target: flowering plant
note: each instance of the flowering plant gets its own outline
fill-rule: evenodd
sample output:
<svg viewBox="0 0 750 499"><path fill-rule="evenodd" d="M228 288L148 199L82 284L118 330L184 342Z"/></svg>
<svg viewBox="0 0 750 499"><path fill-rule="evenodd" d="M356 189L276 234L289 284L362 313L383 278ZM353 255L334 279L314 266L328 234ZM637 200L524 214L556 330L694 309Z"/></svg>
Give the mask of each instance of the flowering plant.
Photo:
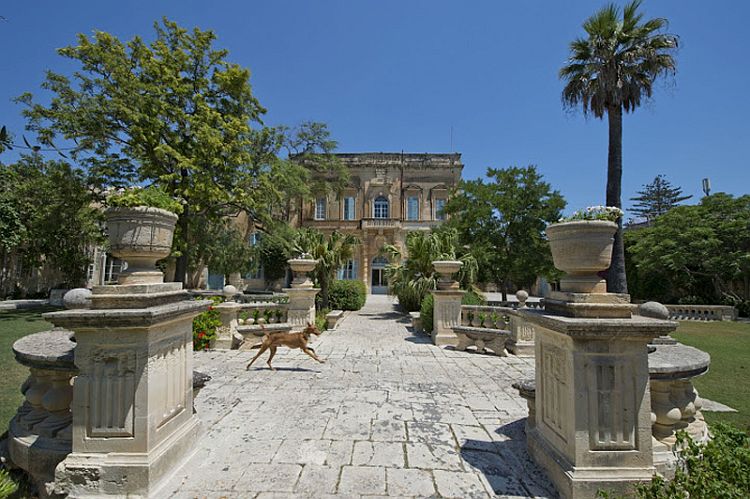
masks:
<svg viewBox="0 0 750 499"><path fill-rule="evenodd" d="M576 221L601 220L614 222L619 218L623 216L624 212L620 208L607 206L592 206L579 210L567 217L562 217L557 223Z"/></svg>
<svg viewBox="0 0 750 499"><path fill-rule="evenodd" d="M207 350L210 346L211 341L217 337L217 328L222 325L219 311L215 310L213 306L209 306L208 310L195 317L193 321L193 349L197 351L200 350ZM219 297L211 297L210 300L215 304L219 303L223 300ZM199 297L198 299L203 299Z"/></svg>

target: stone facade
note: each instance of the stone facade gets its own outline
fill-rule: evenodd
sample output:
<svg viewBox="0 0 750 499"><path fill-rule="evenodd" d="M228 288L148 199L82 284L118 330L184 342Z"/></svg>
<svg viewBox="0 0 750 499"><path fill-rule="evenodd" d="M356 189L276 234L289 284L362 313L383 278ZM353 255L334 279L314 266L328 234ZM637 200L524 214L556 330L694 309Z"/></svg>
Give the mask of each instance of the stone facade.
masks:
<svg viewBox="0 0 750 499"><path fill-rule="evenodd" d="M428 230L442 223L441 207L447 198L450 190L458 184L463 167L460 154L370 153L341 153L336 156L348 167L350 174L350 184L339 194L333 194L305 203L300 214L291 221L293 225L314 228L328 234L335 230L356 235L362 242L344 277L363 280L369 293L385 293L387 288L383 272L385 260L379 258L379 250L385 244L393 244L403 249L407 232L415 230Z"/></svg>

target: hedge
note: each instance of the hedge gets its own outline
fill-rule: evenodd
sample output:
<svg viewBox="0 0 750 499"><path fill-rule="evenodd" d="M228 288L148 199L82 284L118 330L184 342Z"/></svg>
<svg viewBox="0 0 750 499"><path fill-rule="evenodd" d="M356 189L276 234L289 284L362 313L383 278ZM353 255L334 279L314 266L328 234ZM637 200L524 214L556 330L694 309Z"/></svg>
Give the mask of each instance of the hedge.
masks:
<svg viewBox="0 0 750 499"><path fill-rule="evenodd" d="M367 291L364 282L357 280L336 280L331 283L329 291L329 308L336 310L348 310L353 311L361 309L365 305Z"/></svg>

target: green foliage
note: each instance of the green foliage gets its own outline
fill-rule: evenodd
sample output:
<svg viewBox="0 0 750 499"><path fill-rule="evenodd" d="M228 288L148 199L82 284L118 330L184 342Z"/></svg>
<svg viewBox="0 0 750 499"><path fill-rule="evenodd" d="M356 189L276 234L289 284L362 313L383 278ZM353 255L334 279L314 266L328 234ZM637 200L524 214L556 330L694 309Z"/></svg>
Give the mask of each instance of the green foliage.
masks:
<svg viewBox="0 0 750 499"><path fill-rule="evenodd" d="M361 281L357 280L334 280L331 284L329 291L329 300L330 308L334 310L348 310L353 311L361 309L365 304L367 292L365 284Z"/></svg>
<svg viewBox="0 0 750 499"><path fill-rule="evenodd" d="M337 270L354 257L354 250L360 243L359 238L351 234L347 234L334 230L329 237L314 229L304 228L299 230L294 245L295 256L306 254L319 261L312 273L320 288L320 301L322 308L329 308L329 292L331 284L335 279Z"/></svg>
<svg viewBox="0 0 750 499"><path fill-rule="evenodd" d="M641 484L636 487L636 496L645 499L665 499L689 497L692 499L745 498L750 496L750 434L729 425L720 423L711 427L712 439L703 445L694 442L685 431L677 433L678 465L674 479L668 482L657 476L649 484Z"/></svg>
<svg viewBox="0 0 750 499"><path fill-rule="evenodd" d="M18 489L18 485L12 478L8 472L4 469L0 469L0 497L2 499L11 497Z"/></svg>
<svg viewBox="0 0 750 499"><path fill-rule="evenodd" d="M138 187L123 189L106 197L106 202L109 206L116 207L124 207L129 208L141 206L153 207L166 210L179 215L183 210L182 204L162 189L152 186L144 188Z"/></svg>
<svg viewBox="0 0 750 499"><path fill-rule="evenodd" d="M268 283L285 277L288 266L287 260L291 258L293 254L292 247L296 232L285 223L275 223L263 231L259 241L253 248L253 260L256 265L262 266L265 278Z"/></svg>
<svg viewBox="0 0 750 499"><path fill-rule="evenodd" d="M426 333L432 333L434 322L434 299L432 294L428 293L421 302L420 311L420 318L422 322L422 327ZM481 305L485 302L480 295L472 290L463 295L462 300L462 305Z"/></svg>
<svg viewBox="0 0 750 499"><path fill-rule="evenodd" d="M726 302L733 299L740 302L750 300L748 284L750 276L750 195L735 197L721 192L704 198L696 206L678 206L656 219L650 227L625 232L631 275L635 276L634 297L642 299L653 299L668 303L692 296L706 304Z"/></svg>
<svg viewBox="0 0 750 499"><path fill-rule="evenodd" d="M636 202L631 209L633 213L648 220L652 220L668 211L683 201L690 199L691 195L683 196L681 187L673 187L664 175L657 175L651 183L643 186L643 190L638 192L639 196L634 197L629 200Z"/></svg>
<svg viewBox="0 0 750 499"><path fill-rule="evenodd" d="M221 324L220 315L218 311L214 309L212 304L208 310L200 314L194 318L192 326L193 334L193 347L195 351L208 350L211 341L216 338L217 334L216 330ZM215 306L223 301L222 297L209 297Z"/></svg>
<svg viewBox="0 0 750 499"><path fill-rule="evenodd" d="M615 222L623 216L623 212L620 208L605 206L593 206L575 212L571 215L560 219L559 222L582 221L606 221Z"/></svg>
<svg viewBox="0 0 750 499"><path fill-rule="evenodd" d="M102 213L93 206L94 198L82 171L60 161L45 161L37 154L22 157L15 163L7 165L0 163L0 236L0 251L5 257L13 253L20 255L25 269L34 269L44 264L62 273L62 282L55 284L68 287L82 286L85 282L87 268L91 260L90 247L103 241L101 228Z"/></svg>
<svg viewBox="0 0 750 499"><path fill-rule="evenodd" d="M389 256L390 262L385 271L388 281L390 294L398 296L400 308L406 312L419 310L422 302L431 290L436 289L438 277L431 262L439 260L461 260L464 264L459 271L458 279L464 289L470 289L476 280L477 272L477 262L473 255L459 245L458 232L453 229L429 232L415 231L408 233L406 239L406 253L409 257L404 259L400 249L393 245L386 245L381 251Z"/></svg>
<svg viewBox="0 0 750 499"><path fill-rule="evenodd" d="M315 320L315 326L319 331L323 331L327 329L327 322L326 315L332 310L323 308L325 309L320 309L316 311Z"/></svg>
<svg viewBox="0 0 750 499"><path fill-rule="evenodd" d="M533 284L538 276L556 277L544 231L548 224L559 220L561 211L565 206L564 198L545 181L533 165L524 168L512 167L504 169L489 168L486 173L489 181L479 180L462 181L457 191L448 201L444 210L450 217L446 227L458 230L460 245L467 245L478 262L479 282L493 282L499 284L505 293Z"/></svg>
<svg viewBox="0 0 750 499"><path fill-rule="evenodd" d="M204 237L200 237L201 245L200 249L206 263L213 272L222 274L226 276L234 272L246 273L250 268L253 252L244 234L231 219L224 219L203 227Z"/></svg>

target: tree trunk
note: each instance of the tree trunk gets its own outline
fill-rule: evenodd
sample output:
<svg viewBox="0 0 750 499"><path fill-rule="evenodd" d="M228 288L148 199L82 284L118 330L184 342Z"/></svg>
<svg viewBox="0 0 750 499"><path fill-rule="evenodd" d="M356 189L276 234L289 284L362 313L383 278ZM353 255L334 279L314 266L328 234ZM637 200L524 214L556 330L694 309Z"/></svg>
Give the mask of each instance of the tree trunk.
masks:
<svg viewBox="0 0 750 499"><path fill-rule="evenodd" d="M620 106L609 106L608 111L609 137L608 158L608 169L606 193L606 205L621 208L622 154L622 110ZM627 283L625 269L624 247L622 229L622 216L617 220L618 228L614 238L614 245L611 265L607 272L607 291L613 293L627 293Z"/></svg>
<svg viewBox="0 0 750 499"><path fill-rule="evenodd" d="M329 290L329 284L327 279L320 279L320 286L321 308L324 309L329 309L329 298L328 294Z"/></svg>
<svg viewBox="0 0 750 499"><path fill-rule="evenodd" d="M185 205L183 213L180 216L178 222L184 246L180 256L177 258L175 268L175 274L174 278L176 282L181 282L184 286L188 284L187 276L188 264L188 255L189 217L189 205Z"/></svg>

